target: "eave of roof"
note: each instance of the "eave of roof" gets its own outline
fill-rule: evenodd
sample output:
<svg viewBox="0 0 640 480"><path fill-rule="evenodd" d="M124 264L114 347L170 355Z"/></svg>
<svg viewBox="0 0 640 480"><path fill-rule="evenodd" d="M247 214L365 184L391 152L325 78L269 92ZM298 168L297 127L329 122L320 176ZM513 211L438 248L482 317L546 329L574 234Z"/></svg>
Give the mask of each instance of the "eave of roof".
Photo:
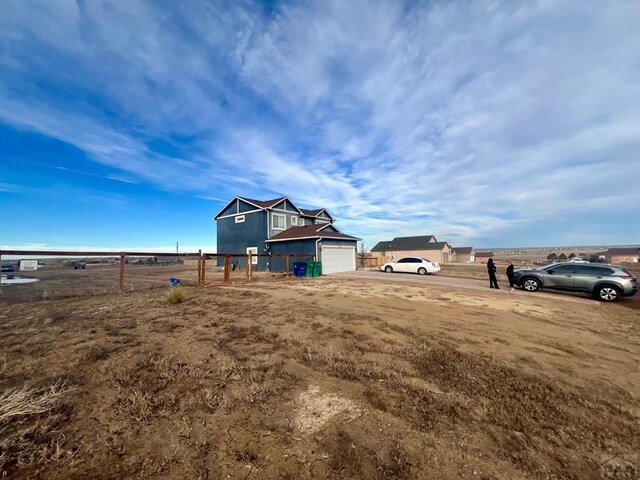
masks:
<svg viewBox="0 0 640 480"><path fill-rule="evenodd" d="M329 224L316 224L314 225L292 227L270 238L266 242L288 241L295 240L317 238L331 238L357 241L361 238L351 236L338 231L339 232L326 232L322 230L332 225Z"/></svg>

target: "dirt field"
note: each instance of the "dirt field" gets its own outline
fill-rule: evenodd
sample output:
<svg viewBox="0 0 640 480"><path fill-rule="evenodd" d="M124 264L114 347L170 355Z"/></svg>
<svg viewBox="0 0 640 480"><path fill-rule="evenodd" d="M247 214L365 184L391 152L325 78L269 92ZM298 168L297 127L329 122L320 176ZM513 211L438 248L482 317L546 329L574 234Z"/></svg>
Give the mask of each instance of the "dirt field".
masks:
<svg viewBox="0 0 640 480"><path fill-rule="evenodd" d="M610 454L640 453L640 312L617 305L551 299L533 295L497 296L495 292L395 283L382 275L379 281L326 277L300 280L272 278L239 287L187 288L185 302L175 305L165 304L166 289L24 303L5 303L0 311L0 400L0 470L9 478L92 478L313 479L317 478L394 479L469 478L478 479L560 478L601 479L600 462Z"/></svg>
<svg viewBox="0 0 640 480"><path fill-rule="evenodd" d="M81 296L117 293L119 288L119 265L88 265L86 269L75 270L71 267L66 266L44 267L32 272L16 272L12 274L24 278L38 279L38 282L24 285L11 285L3 286L0 290L0 300L11 302L33 301L47 299L74 298ZM197 266L187 266L179 264L175 265L150 266L125 265L125 291L130 292L168 286L170 277L179 278L185 285L197 285ZM210 268L206 272L206 282L223 282L223 272L212 272ZM245 271L234 271L230 273L233 280L245 280Z"/></svg>

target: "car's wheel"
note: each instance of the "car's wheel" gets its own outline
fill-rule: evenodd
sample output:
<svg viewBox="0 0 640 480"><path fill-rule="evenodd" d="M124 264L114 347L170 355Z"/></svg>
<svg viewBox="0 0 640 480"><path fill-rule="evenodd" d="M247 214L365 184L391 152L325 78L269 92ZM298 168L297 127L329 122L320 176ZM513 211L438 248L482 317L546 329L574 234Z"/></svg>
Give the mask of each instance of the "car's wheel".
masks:
<svg viewBox="0 0 640 480"><path fill-rule="evenodd" d="M426 269L424 267L420 267L417 272L420 275L424 275L428 273Z"/></svg>
<svg viewBox="0 0 640 480"><path fill-rule="evenodd" d="M391 273L393 272L393 268L391 266L387 266L386 268L385 266L385 272L387 273Z"/></svg>
<svg viewBox="0 0 640 480"><path fill-rule="evenodd" d="M541 284L539 280L535 278L529 277L527 278L526 278L522 281L521 285L523 289L529 292L534 292L540 290L541 286Z"/></svg>
<svg viewBox="0 0 640 480"><path fill-rule="evenodd" d="M598 300L608 302L612 302L617 300L621 296L619 291L616 287L609 285L604 285L599 287L595 291L595 295Z"/></svg>

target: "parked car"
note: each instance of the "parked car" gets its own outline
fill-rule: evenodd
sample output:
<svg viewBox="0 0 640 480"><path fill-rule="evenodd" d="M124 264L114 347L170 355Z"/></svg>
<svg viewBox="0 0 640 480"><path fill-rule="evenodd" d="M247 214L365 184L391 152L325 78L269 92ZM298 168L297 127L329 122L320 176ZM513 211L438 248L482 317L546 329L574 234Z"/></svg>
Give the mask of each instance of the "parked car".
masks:
<svg viewBox="0 0 640 480"><path fill-rule="evenodd" d="M416 273L422 275L439 272L441 268L438 262L433 262L430 260L418 257L405 257L395 261L386 263L380 267L380 270L389 273L395 272L410 273Z"/></svg>
<svg viewBox="0 0 640 480"><path fill-rule="evenodd" d="M82 261L75 261L73 265L75 270L80 269L86 269L86 262Z"/></svg>
<svg viewBox="0 0 640 480"><path fill-rule="evenodd" d="M526 291L534 292L544 288L568 291L589 293L601 301L612 302L624 296L634 296L637 292L637 279L624 267L614 265L590 263L583 264L577 263L565 262L563 263L556 263L535 269L529 270L516 270L515 275L515 283Z"/></svg>
<svg viewBox="0 0 640 480"><path fill-rule="evenodd" d="M578 263L585 264L589 263L588 261L583 259L579 257L575 257L570 260L570 263Z"/></svg>
<svg viewBox="0 0 640 480"><path fill-rule="evenodd" d="M2 272L15 272L15 268L13 265L5 264L6 265L1 265L0 270Z"/></svg>

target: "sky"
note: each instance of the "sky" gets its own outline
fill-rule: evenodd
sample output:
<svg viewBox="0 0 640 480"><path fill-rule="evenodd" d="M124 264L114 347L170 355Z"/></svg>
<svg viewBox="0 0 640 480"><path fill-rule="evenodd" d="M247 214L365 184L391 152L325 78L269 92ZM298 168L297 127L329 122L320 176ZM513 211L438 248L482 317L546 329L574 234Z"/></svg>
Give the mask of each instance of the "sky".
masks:
<svg viewBox="0 0 640 480"><path fill-rule="evenodd" d="M328 209L343 232L363 238L366 246L398 236L430 234L455 246L496 247L640 243L640 5L639 1L587 2L578 0L474 1L325 0L309 2L197 1L3 0L0 25L0 246L42 248L153 248L216 249L215 214L235 195L265 200L286 195L300 207Z"/></svg>

